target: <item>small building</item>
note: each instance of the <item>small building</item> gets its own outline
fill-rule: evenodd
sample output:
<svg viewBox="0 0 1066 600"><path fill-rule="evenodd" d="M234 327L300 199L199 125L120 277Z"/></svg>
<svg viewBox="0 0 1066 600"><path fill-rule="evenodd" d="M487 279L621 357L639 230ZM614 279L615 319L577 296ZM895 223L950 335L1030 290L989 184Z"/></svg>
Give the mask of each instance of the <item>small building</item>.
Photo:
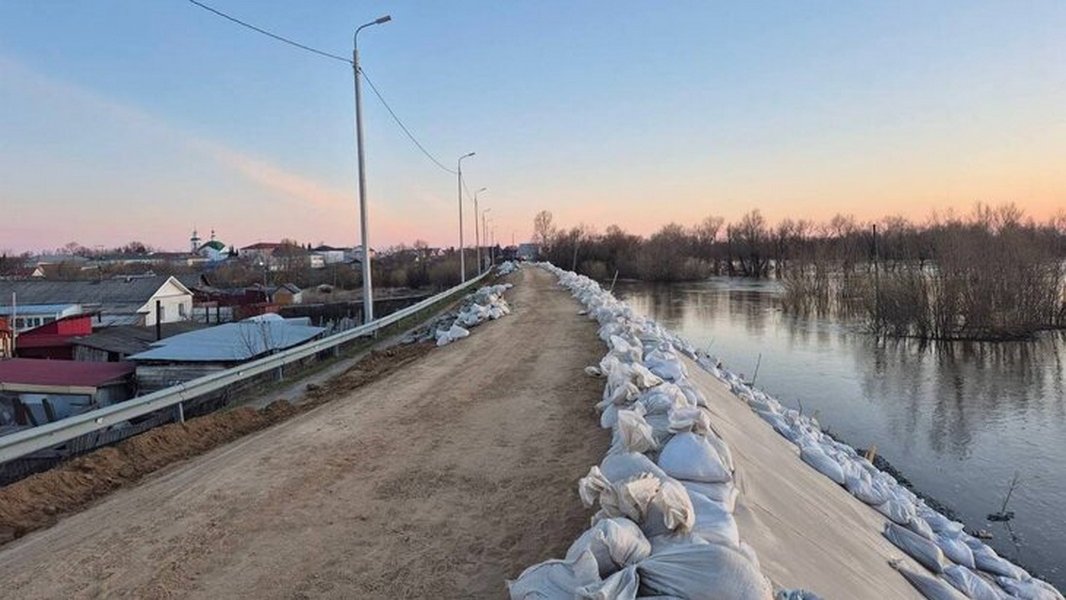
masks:
<svg viewBox="0 0 1066 600"><path fill-rule="evenodd" d="M23 428L41 425L126 400L132 396L134 366L130 363L91 363L15 358L0 361L0 433L9 433Z"/></svg>
<svg viewBox="0 0 1066 600"><path fill-rule="evenodd" d="M536 260L539 256L539 245L534 243L519 243L516 255L519 260L531 261Z"/></svg>
<svg viewBox="0 0 1066 600"><path fill-rule="evenodd" d="M302 303L302 289L291 283L290 282L273 289L270 293L270 301L275 304L280 305L285 305L298 304Z"/></svg>
<svg viewBox="0 0 1066 600"><path fill-rule="evenodd" d="M313 254L322 258L323 265L328 265L346 262L346 250L343 248L338 248L326 245L320 245L312 250Z"/></svg>
<svg viewBox="0 0 1066 600"><path fill-rule="evenodd" d="M34 304L76 304L81 306L84 312L99 313L99 325L106 326L122 324L143 325L154 325L157 319L164 323L188 320L192 315L193 293L174 276L148 276L130 276L96 280L64 280L60 281L44 280L0 281L0 302L8 301L14 293L17 302L19 315L24 315L23 305Z"/></svg>
<svg viewBox="0 0 1066 600"><path fill-rule="evenodd" d="M21 302L16 305L0 305L0 316L13 321L15 332L20 333L27 331L69 316L77 315L83 312L81 305L77 304L23 304ZM10 302L10 296L6 299Z"/></svg>
<svg viewBox="0 0 1066 600"><path fill-rule="evenodd" d="M136 376L141 391L153 391L188 381L305 343L322 335L326 329L308 325L309 319L285 320L273 313L238 322L220 325L170 337L154 343L149 350L128 357L136 366Z"/></svg>
<svg viewBox="0 0 1066 600"><path fill-rule="evenodd" d="M73 359L78 361L99 362L123 362L131 355L149 350L156 341L204 328L203 324L191 321L160 324L158 332L160 336L157 340L157 327L116 326L99 329L96 333L72 340L73 352Z"/></svg>
<svg viewBox="0 0 1066 600"><path fill-rule="evenodd" d="M274 251L282 247L282 244L270 242L261 242L240 248L239 253L240 257L255 264L272 265L274 260L273 255Z"/></svg>
<svg viewBox="0 0 1066 600"><path fill-rule="evenodd" d="M58 360L73 360L74 356L73 341L78 338L92 334L92 314L77 314L59 318L35 328L19 333L16 341L15 354L19 357Z"/></svg>

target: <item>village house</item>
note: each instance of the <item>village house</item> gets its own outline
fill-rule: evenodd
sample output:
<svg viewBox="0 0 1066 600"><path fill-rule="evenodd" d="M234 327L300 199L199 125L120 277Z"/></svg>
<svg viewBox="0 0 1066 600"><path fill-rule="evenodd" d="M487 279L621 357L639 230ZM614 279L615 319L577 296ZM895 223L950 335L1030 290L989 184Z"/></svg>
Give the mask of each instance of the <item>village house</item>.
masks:
<svg viewBox="0 0 1066 600"><path fill-rule="evenodd" d="M157 327L143 327L126 325L103 328L90 335L76 338L71 341L73 348L73 359L77 361L102 362L116 362L125 361L128 356L149 350L153 343L163 339L203 328L204 324L193 321L164 323Z"/></svg>
<svg viewBox="0 0 1066 600"><path fill-rule="evenodd" d="M55 360L74 360L74 350L73 341L78 338L92 334L92 314L75 314L56 319L32 329L18 333L16 340L15 355L22 358L35 358Z"/></svg>
<svg viewBox="0 0 1066 600"><path fill-rule="evenodd" d="M9 307L13 293L19 315L24 315L22 305L65 304L78 304L84 312L98 313L98 326L123 325L154 325L157 320L164 323L188 320L192 316L193 294L180 280L171 276L149 276L144 277L130 277L85 281L62 281L40 280L0 281L0 302Z"/></svg>
<svg viewBox="0 0 1066 600"><path fill-rule="evenodd" d="M0 317L4 317L13 323L15 332L22 332L39 327L65 317L82 314L83 310L81 304L23 304L20 296L17 305L7 304L0 304ZM9 294L6 298L0 297L0 302L12 300Z"/></svg>

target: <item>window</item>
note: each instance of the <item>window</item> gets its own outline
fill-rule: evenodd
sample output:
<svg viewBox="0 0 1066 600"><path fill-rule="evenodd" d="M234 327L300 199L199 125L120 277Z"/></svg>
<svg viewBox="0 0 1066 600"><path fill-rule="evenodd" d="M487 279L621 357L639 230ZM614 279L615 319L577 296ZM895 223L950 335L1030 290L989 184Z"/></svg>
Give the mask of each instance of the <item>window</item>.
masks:
<svg viewBox="0 0 1066 600"><path fill-rule="evenodd" d="M178 314L181 319L187 319L187 311L185 303L180 303L178 306Z"/></svg>

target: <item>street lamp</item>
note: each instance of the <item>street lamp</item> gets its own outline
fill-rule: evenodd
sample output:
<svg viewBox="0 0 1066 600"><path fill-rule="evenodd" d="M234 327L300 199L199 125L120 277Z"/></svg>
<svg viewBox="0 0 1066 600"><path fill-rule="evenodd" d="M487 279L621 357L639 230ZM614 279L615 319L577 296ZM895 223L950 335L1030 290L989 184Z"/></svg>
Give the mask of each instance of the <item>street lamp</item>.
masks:
<svg viewBox="0 0 1066 600"><path fill-rule="evenodd" d="M365 28L370 26L383 24L391 20L391 16L385 15L373 21L358 27L353 35L353 61L356 119L357 150L358 160L358 183L360 210L360 220L362 253L361 262L362 270L364 323L368 323L373 320L373 304L368 226L368 205L366 193L366 186L364 152L364 141L362 121L361 88L359 58L357 42L359 32Z"/></svg>
<svg viewBox="0 0 1066 600"><path fill-rule="evenodd" d="M475 156L475 151L470 153L460 156L457 161L458 194L459 214L459 244L460 260L461 282L465 283L466 279L465 266L465 253L463 235L463 213L462 209L463 187L462 180L461 161L466 158ZM477 215L475 213L475 227Z"/></svg>
<svg viewBox="0 0 1066 600"><path fill-rule="evenodd" d="M481 213L482 223L482 238L488 245L488 232L486 222L486 217L487 213L491 211L491 206ZM481 260L479 256L479 267L481 264ZM491 259L490 262L491 265Z"/></svg>
<svg viewBox="0 0 1066 600"><path fill-rule="evenodd" d="M482 191L487 191L488 187L483 187L475 191L473 199L475 211L475 231L477 252L478 270L478 274L482 275L481 243L481 236L478 235L477 218L479 213L478 204L478 196Z"/></svg>

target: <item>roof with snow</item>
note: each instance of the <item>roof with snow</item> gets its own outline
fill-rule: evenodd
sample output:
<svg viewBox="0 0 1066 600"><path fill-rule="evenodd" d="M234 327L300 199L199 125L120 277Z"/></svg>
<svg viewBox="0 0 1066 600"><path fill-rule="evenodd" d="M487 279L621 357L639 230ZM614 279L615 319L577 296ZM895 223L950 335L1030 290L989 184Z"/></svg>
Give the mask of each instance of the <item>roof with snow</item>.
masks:
<svg viewBox="0 0 1066 600"><path fill-rule="evenodd" d="M326 329L280 320L259 320L225 324L167 338L153 344L151 349L128 357L131 361L172 362L242 362L304 343L322 334Z"/></svg>

